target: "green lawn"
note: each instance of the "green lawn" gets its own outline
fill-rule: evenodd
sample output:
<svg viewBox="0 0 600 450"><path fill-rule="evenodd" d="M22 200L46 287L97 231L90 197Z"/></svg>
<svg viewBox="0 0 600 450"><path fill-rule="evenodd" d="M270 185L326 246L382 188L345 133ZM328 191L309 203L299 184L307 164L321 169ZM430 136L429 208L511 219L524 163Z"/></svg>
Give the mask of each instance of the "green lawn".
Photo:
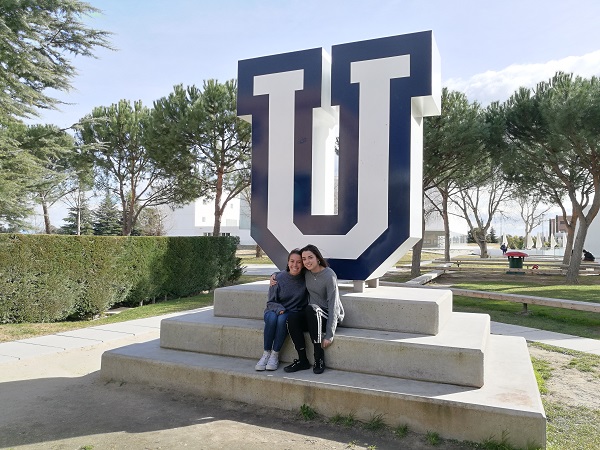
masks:
<svg viewBox="0 0 600 450"><path fill-rule="evenodd" d="M213 292L195 296L175 299L128 309L118 314L104 317L96 320L78 321L67 321L51 323L25 323L0 325L0 342L5 342L45 335L54 334L70 330L102 325L161 315L209 306L213 304ZM248 276L244 275L238 280L238 284L269 279L265 276Z"/></svg>
<svg viewBox="0 0 600 450"><path fill-rule="evenodd" d="M54 334L70 330L90 327L161 315L176 312L194 309L207 306L212 305L213 301L213 293L184 298L170 300L154 304L150 304L126 310L118 314L107 316L96 320L80 321L67 321L51 323L29 323L7 324L0 325L0 342L5 342L45 335Z"/></svg>
<svg viewBox="0 0 600 450"><path fill-rule="evenodd" d="M528 314L523 314L523 304L517 303L486 299L480 299L454 295L454 311L485 313L490 314L493 321L524 326L596 339L600 339L600 314L566 309L533 305L528 305ZM453 287L465 289L528 295L552 298L556 298L599 303L600 299L600 285L594 280L584 278L579 285L570 285L558 284L554 285L542 284L530 281L510 282L471 281L453 284Z"/></svg>

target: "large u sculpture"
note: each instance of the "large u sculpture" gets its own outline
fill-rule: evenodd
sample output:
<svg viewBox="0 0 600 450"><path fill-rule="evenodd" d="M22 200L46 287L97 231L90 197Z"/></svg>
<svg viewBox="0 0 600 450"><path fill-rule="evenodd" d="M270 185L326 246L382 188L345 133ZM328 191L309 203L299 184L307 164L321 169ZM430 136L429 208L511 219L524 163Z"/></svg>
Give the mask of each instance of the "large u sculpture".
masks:
<svg viewBox="0 0 600 450"><path fill-rule="evenodd" d="M240 61L238 68L238 115L252 123L252 178L251 235L281 269L285 267L288 250L310 243L321 249L340 279L369 280L381 276L422 237L422 188L423 116L440 115L441 83L438 52L432 32L424 32L333 46L331 58L319 48ZM334 215L333 185L335 166L334 140L339 129L338 208Z"/></svg>

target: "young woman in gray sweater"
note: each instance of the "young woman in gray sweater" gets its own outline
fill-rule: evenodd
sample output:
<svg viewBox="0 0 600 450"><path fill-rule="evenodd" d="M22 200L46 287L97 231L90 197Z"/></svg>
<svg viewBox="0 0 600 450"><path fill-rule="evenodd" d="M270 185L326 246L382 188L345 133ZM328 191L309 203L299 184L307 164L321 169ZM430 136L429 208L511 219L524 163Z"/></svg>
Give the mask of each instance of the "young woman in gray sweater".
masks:
<svg viewBox="0 0 600 450"><path fill-rule="evenodd" d="M285 367L283 371L294 372L310 368L310 364L307 358L305 344L304 331L308 330L314 346L314 358L313 373L318 374L323 373L325 367L324 354L324 349L330 346L333 340L338 322L342 321L344 317L344 311L340 300L336 274L329 266L317 247L313 245L308 245L301 249L302 261L306 269L305 274L306 288L308 292L308 304L302 312L288 314L288 330L299 357L292 364Z"/></svg>

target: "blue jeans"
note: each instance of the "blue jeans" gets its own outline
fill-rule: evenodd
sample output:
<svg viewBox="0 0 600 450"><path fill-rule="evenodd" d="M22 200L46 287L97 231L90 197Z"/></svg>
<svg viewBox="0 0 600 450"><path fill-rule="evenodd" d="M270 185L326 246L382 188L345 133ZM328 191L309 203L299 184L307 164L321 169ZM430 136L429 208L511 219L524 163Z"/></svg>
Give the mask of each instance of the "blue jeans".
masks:
<svg viewBox="0 0 600 450"><path fill-rule="evenodd" d="M287 330L286 323L288 314L287 311L282 314L277 314L273 311L267 311L264 315L265 326L264 329L264 350L268 352L272 350L278 352L280 351L287 335Z"/></svg>

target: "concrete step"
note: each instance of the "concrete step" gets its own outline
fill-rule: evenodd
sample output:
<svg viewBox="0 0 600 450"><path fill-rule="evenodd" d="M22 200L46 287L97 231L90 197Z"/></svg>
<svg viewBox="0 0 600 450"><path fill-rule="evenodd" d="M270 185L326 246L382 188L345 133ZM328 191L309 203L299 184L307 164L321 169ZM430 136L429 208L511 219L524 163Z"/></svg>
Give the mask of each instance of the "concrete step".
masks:
<svg viewBox="0 0 600 450"><path fill-rule="evenodd" d="M423 433L433 430L445 438L479 442L492 438L499 441L505 432L510 445L522 448L533 445L545 446L545 416L524 338L490 336L485 364L485 383L482 388L476 388L327 369L322 375L316 375L310 370L287 374L281 369L271 372L255 372L254 367L256 360L173 350L161 348L158 341L128 346L104 353L102 360L101 374L104 379L148 384L192 393L202 396L244 402L261 406L297 411L305 403L326 416L354 414L357 420L368 421L375 415L381 414L388 425L395 426L407 424L414 431Z"/></svg>
<svg viewBox="0 0 600 450"><path fill-rule="evenodd" d="M374 374L467 386L480 387L484 384L484 355L490 328L489 316L480 314L452 313L444 328L435 336L353 328L338 328L332 346L326 350L325 362L327 367L340 370ZM162 320L160 344L165 348L236 357L254 357L258 360L262 353L264 320L215 317L210 310ZM291 362L297 355L288 337L279 357L284 362ZM307 354L313 349L307 334Z"/></svg>
<svg viewBox="0 0 600 450"><path fill-rule="evenodd" d="M452 292L448 290L428 290L416 288L402 288L386 286L380 286L376 288L368 288L362 293L351 292L348 286L340 285L340 296L345 312L345 318L342 326L349 327L434 335L438 333L449 319L452 312ZM262 320L268 293L269 281L261 281L252 283L216 289L214 296L214 310L216 316L245 318Z"/></svg>

